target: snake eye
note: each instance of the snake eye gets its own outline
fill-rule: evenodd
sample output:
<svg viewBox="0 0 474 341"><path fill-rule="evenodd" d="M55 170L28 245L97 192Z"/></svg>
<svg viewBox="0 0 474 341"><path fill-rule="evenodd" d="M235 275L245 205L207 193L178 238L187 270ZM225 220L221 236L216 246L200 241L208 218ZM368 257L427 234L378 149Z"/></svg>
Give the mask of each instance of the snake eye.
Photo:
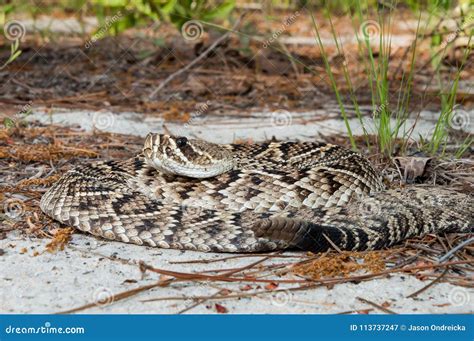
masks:
<svg viewBox="0 0 474 341"><path fill-rule="evenodd" d="M187 141L188 141L186 137L180 137L176 139L176 145L180 148L184 147L187 143Z"/></svg>

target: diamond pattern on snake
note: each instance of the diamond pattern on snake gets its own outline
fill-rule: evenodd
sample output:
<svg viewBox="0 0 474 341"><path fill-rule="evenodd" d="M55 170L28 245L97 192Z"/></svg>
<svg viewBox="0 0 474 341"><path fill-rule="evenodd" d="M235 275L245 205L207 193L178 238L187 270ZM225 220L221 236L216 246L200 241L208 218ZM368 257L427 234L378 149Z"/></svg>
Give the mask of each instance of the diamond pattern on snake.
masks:
<svg viewBox="0 0 474 341"><path fill-rule="evenodd" d="M411 187L389 189L384 186L382 177L364 156L336 145L316 142L271 142L256 144L215 144L201 140L150 133L146 138L142 153L128 160L102 161L78 167L68 172L44 194L40 204L42 211L55 220L88 233L108 239L154 247L219 252L260 252L284 249L297 249L319 252L335 247L344 250L362 251L389 247L409 238L433 233L458 232L472 233L474 223L473 197L438 187Z"/></svg>

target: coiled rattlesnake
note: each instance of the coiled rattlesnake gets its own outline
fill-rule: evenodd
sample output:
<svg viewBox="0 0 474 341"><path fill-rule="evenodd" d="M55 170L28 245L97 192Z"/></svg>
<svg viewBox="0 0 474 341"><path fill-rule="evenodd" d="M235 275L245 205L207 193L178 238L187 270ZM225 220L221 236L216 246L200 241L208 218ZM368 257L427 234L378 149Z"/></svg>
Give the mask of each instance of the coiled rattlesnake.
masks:
<svg viewBox="0 0 474 341"><path fill-rule="evenodd" d="M473 231L473 197L436 187L426 188L413 187L389 190L384 187L381 177L363 156L335 145L320 143L275 142L250 145L218 145L203 141L165 135L149 134L146 139L142 154L126 161L104 161L74 169L66 173L41 199L41 209L52 218L83 231L109 239L157 247L222 252L254 252L290 248L318 251L326 250L334 245L343 250L371 250L393 245L407 238L432 233Z"/></svg>

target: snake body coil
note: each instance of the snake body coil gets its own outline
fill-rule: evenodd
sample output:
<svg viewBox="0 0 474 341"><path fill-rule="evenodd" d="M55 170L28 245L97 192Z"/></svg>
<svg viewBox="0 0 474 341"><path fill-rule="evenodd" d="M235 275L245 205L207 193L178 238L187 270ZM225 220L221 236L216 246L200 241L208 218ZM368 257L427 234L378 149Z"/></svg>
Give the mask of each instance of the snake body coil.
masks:
<svg viewBox="0 0 474 341"><path fill-rule="evenodd" d="M76 168L66 173L41 199L41 209L52 218L83 231L112 240L158 247L221 252L257 252L288 248L322 251L335 246L342 250L373 250L393 245L407 238L431 233L454 232L471 232L474 220L473 197L437 187L424 188L414 187L391 190L385 189L381 177L366 159L359 154L335 145L320 143L275 142L250 145L219 145L202 141L164 135L148 134L142 154L126 161L104 161Z"/></svg>

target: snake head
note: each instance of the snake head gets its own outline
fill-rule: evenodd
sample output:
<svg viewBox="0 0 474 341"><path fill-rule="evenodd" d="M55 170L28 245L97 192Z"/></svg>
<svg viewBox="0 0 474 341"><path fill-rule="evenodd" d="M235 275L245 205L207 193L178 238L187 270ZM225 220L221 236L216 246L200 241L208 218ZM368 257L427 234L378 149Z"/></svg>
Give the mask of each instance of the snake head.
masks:
<svg viewBox="0 0 474 341"><path fill-rule="evenodd" d="M224 145L220 145L200 140L161 134L149 133L146 138L144 145L143 152L147 163L162 173L178 175L194 178L206 178L213 177L231 170L234 166L233 157L230 151Z"/></svg>

